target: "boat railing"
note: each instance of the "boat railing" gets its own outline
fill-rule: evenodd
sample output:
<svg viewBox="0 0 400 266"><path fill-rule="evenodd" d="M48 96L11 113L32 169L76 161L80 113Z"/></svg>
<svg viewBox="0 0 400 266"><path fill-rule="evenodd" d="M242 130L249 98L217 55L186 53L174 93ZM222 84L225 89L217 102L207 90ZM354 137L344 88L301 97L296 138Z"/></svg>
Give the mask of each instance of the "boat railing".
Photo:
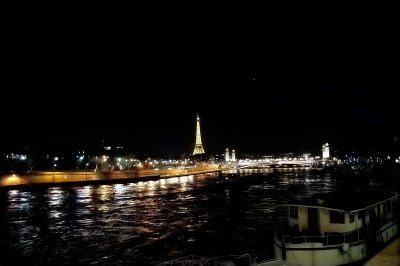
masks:
<svg viewBox="0 0 400 266"><path fill-rule="evenodd" d="M216 266L239 265L253 265L256 263L257 257L253 258L250 254L243 254L241 255L231 255L221 256L209 258L196 255L190 255L171 260L162 262L156 265L159 266Z"/></svg>
<svg viewBox="0 0 400 266"><path fill-rule="evenodd" d="M195 255L190 255L176 259L159 263L157 266L176 266L180 265L185 266L185 265L196 266L204 266L209 265L208 259L207 258Z"/></svg>
<svg viewBox="0 0 400 266"><path fill-rule="evenodd" d="M317 243L321 243L324 245L339 245L345 243L351 243L358 242L365 238L365 233L360 231L355 230L355 231L343 233L338 233L318 235L309 235L305 234L303 235L277 235L278 238L284 243L298 244Z"/></svg>

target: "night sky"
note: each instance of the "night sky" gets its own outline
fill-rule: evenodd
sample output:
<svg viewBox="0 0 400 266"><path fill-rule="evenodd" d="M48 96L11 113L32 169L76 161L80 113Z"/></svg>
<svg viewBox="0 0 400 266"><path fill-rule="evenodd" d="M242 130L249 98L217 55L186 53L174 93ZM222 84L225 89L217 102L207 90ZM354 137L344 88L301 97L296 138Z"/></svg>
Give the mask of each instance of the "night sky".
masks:
<svg viewBox="0 0 400 266"><path fill-rule="evenodd" d="M246 24L225 22L214 24L172 22L149 25L144 21L131 27L117 27L113 24L73 24L65 23L55 26L47 21L21 25L17 31L11 31L4 52L1 106L1 127L0 150L5 151L27 147L46 150L71 149L92 149L100 147L103 138L108 145L120 145L139 154L172 154L191 153L194 146L196 113L200 114L205 151L221 154L226 147L235 148L239 153L318 152L325 141L339 151L389 149L396 136L400 135L398 128L398 45L395 35L382 24L371 22L337 27L335 22L317 27L290 22L285 24L278 20L273 23L257 24L253 21Z"/></svg>

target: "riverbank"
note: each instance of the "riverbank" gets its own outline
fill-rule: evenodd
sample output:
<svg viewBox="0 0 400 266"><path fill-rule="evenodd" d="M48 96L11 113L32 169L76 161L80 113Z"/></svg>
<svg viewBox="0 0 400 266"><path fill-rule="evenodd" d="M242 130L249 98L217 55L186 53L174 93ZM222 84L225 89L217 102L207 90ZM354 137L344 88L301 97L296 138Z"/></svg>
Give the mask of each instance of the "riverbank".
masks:
<svg viewBox="0 0 400 266"><path fill-rule="evenodd" d="M59 171L55 172L49 171L22 173L12 173L4 175L0 177L0 189L13 189L49 186L67 186L103 184L128 183L163 179L173 177L178 177L182 176L218 172L224 170L216 167L198 167L200 168L182 169L154 170L150 169L145 170L125 171L97 172Z"/></svg>
<svg viewBox="0 0 400 266"><path fill-rule="evenodd" d="M382 250L379 252L365 263L364 266L396 266L400 265L400 237L398 237Z"/></svg>

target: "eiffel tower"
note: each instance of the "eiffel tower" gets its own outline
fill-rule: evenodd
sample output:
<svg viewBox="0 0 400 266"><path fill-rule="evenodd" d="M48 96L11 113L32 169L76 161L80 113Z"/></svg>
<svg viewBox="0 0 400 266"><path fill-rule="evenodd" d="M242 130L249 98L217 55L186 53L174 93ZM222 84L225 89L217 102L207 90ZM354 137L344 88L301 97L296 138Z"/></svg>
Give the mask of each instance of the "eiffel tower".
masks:
<svg viewBox="0 0 400 266"><path fill-rule="evenodd" d="M202 154L206 153L205 152L202 144L200 128L200 119L198 114L197 113L197 118L196 135L196 140L195 147L193 153L193 155Z"/></svg>

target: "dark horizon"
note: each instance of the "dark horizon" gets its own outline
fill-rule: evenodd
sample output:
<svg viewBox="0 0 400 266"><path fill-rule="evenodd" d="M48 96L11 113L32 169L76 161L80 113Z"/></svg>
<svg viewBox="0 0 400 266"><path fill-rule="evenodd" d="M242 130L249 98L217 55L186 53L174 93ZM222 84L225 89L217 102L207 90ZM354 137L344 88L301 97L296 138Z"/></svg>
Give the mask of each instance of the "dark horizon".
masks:
<svg viewBox="0 0 400 266"><path fill-rule="evenodd" d="M325 128L315 128L311 127L303 129L298 123L288 123L293 127L293 131L288 127L277 122L270 123L271 129L254 120L246 123L236 122L231 118L225 118L226 122L220 124L219 119L215 118L210 114L204 113L201 117L201 124L203 144L207 154L223 154L225 148L236 149L238 154L256 154L267 155L291 152L298 153L320 153L322 144L328 142L333 150L341 154L352 152L365 153L369 151L376 152L399 152L399 138L393 134L388 133L384 130L380 131L383 127L369 128L358 128L350 132L335 130L331 132ZM91 152L102 152L102 146L112 146L114 151L116 146L123 146L124 153L130 152L140 157L151 156L178 156L182 154L189 154L193 151L195 139L195 113L190 121L182 121L182 116L168 127L167 131L162 131L143 121L142 126L148 130L136 131L130 128L123 129L123 125L114 130L61 129L54 126L50 133L40 131L27 136L27 129L19 132L12 131L12 135L7 138L4 134L2 139L8 141L2 143L1 152L47 152L52 153L83 150ZM298 122L308 125L307 122Z"/></svg>
<svg viewBox="0 0 400 266"><path fill-rule="evenodd" d="M27 25L23 32L30 41L22 42L21 37L9 38L4 75L1 119L2 133L0 140L0 152L27 147L46 150L81 149L97 149L103 140L113 145L121 145L135 153L191 153L194 146L196 113L200 114L205 152L220 153L227 147L236 149L240 153L306 152L319 149L325 141L340 151L365 150L391 150L395 139L400 137L398 122L398 99L395 90L400 84L395 67L397 46L391 34L379 28L357 28L357 35L347 26L341 31L330 27L310 32L288 25L273 29L265 36L255 29L228 29L221 31L205 25L206 31L197 26L188 31L178 28L172 30L166 26L154 29L150 26L128 39L121 28L107 32L93 30L89 35L83 33L79 26L72 25L74 32L62 27L48 35L46 30L39 32ZM106 34L112 39L98 39Z"/></svg>
<svg viewBox="0 0 400 266"><path fill-rule="evenodd" d="M207 152L222 153L226 147L235 148L240 152L255 153L298 152L318 149L323 143L328 142L339 150L347 151L356 150L390 150L390 146L400 136L397 123L396 101L392 91L365 89L346 89L345 85L312 80L305 82L286 84L280 89L264 89L274 86L263 76L259 75L256 79L249 76L247 82L237 85L236 90L213 95L212 88L195 91L199 87L193 84L194 89L189 93L183 90L184 84L171 85L166 92L159 89L166 84L156 86L153 92L145 91L134 92L126 97L108 97L96 94L75 96L65 90L66 96L59 99L53 97L46 99L36 95L19 96L15 95L13 101L2 102L6 114L3 118L3 130L0 150L18 149L28 147L53 150L74 149L94 149L99 148L103 140L110 145L120 145L139 153L191 153L194 146L196 113L200 114L203 143ZM125 91L116 91L117 95Z"/></svg>

